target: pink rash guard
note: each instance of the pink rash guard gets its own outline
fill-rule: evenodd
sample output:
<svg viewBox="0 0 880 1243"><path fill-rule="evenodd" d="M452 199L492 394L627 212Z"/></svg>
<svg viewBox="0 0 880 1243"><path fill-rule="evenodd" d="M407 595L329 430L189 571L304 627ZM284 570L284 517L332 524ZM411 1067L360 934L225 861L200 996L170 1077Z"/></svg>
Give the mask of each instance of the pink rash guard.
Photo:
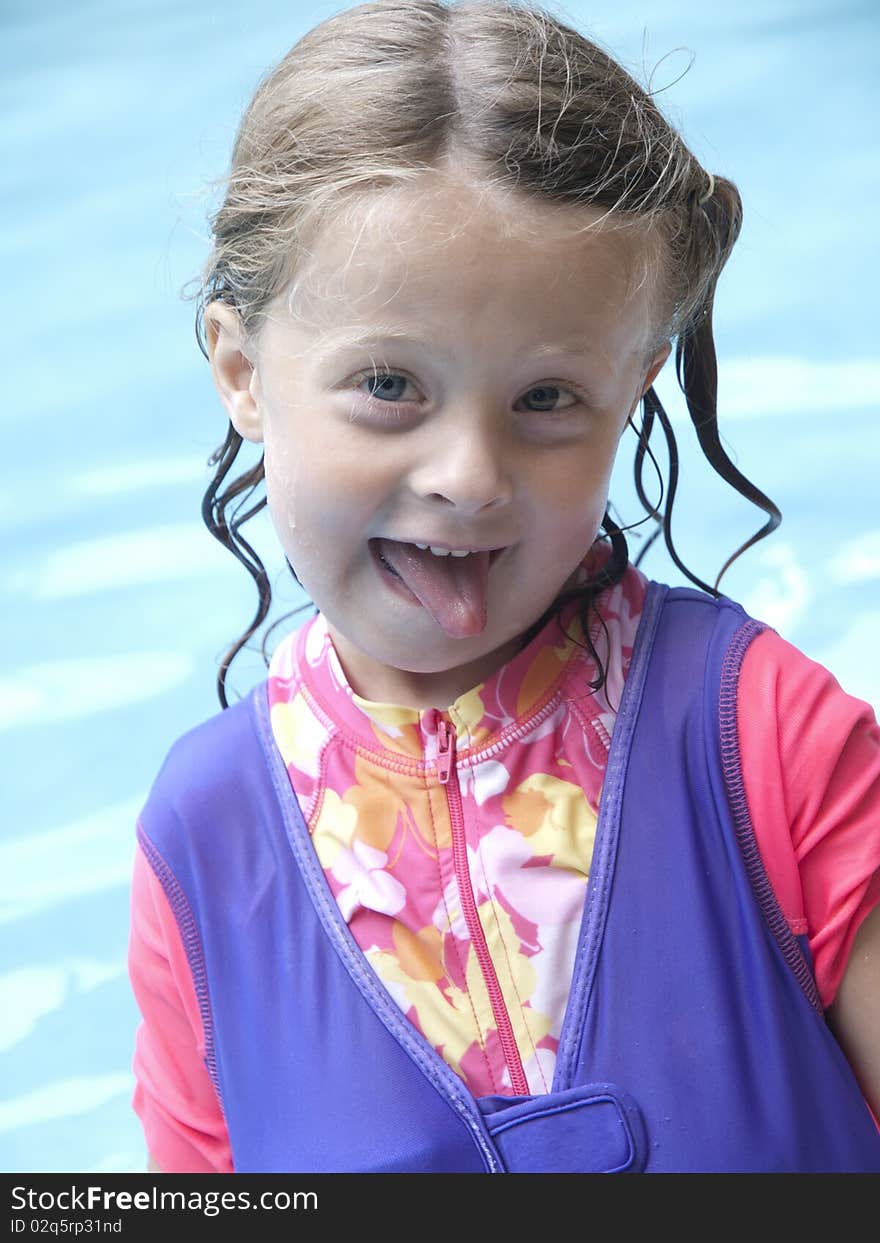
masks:
<svg viewBox="0 0 880 1243"><path fill-rule="evenodd" d="M573 965L608 747L646 588L643 576L633 568L599 601L606 629L593 632L608 675L602 692L588 690L596 666L553 619L519 654L442 713L364 700L350 688L320 613L281 643L271 662L268 689L274 738L283 757L331 891L361 949L398 1005L476 1095L549 1092ZM869 706L845 694L830 674L769 630L753 641L743 662L738 693L741 759L749 810L765 869L793 933L808 935L819 992L826 1007L834 999L857 928L880 899L880 730ZM223 1114L203 1061L204 1033L185 951L162 887L138 849L132 891L131 979L144 1018L136 1038L134 1103L155 1161L169 1173L233 1170ZM480 760L463 771L457 836L445 790L419 768L443 746L441 717L454 729L457 751ZM569 635L583 639L573 603L561 615ZM489 795L502 796L504 823L482 811Z"/></svg>

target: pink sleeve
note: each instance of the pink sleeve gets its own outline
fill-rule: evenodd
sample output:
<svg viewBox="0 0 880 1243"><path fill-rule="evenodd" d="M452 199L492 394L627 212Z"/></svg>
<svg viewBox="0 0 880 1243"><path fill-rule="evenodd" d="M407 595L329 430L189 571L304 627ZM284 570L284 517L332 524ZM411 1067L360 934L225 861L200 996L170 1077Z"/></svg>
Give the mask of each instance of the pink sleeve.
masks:
<svg viewBox="0 0 880 1243"><path fill-rule="evenodd" d="M143 1125L148 1150L164 1173L230 1173L233 1169L226 1125L218 1099L204 1061L205 1045L202 1020L187 957L174 916L162 886L139 845L135 857L132 891L129 971L133 989L143 1019L136 1034L134 1064L136 1083L133 1106Z"/></svg>
<svg viewBox="0 0 880 1243"><path fill-rule="evenodd" d="M739 682L737 711L742 770L750 816L764 866L785 917L795 935L807 933L820 998L826 1007L832 1003L847 964L851 944L862 921L880 901L880 729L869 705L846 694L829 672L768 629L747 648Z"/></svg>

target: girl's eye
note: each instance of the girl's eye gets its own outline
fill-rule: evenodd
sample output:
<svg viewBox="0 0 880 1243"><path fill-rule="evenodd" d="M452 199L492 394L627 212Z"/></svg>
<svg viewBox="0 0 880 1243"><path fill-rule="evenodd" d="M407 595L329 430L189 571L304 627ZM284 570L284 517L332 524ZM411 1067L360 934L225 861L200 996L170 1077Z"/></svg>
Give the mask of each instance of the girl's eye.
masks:
<svg viewBox="0 0 880 1243"><path fill-rule="evenodd" d="M578 399L571 391L552 384L545 384L531 388L521 400L531 399L534 404L530 407L533 413L560 413L577 403ZM567 394L570 399L565 405L560 406L556 404L560 396Z"/></svg>
<svg viewBox="0 0 880 1243"><path fill-rule="evenodd" d="M384 402L393 403L401 401L407 385L411 382L405 376L395 373L382 372L374 370L354 378L358 389L367 384L366 394L370 397Z"/></svg>

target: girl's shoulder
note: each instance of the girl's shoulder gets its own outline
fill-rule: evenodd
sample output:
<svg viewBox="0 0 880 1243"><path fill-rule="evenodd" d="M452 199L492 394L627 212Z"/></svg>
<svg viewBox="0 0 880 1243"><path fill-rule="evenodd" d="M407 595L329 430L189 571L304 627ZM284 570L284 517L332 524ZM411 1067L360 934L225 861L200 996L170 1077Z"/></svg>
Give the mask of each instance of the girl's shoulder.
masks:
<svg viewBox="0 0 880 1243"><path fill-rule="evenodd" d="M222 770L224 760L245 735L254 730L252 698L261 689L257 686L247 695L188 729L172 743L159 770L154 789L168 783L175 784L181 776L190 784L194 781L199 784L212 783L223 774L209 771L219 766Z"/></svg>
<svg viewBox="0 0 880 1243"><path fill-rule="evenodd" d="M737 730L744 787L764 867L771 876L776 897L793 933L808 936L820 998L826 1007L834 999L857 930L880 897L880 728L871 705L845 691L831 672L768 627L749 644L740 667L737 700Z"/></svg>
<svg viewBox="0 0 880 1243"><path fill-rule="evenodd" d="M267 768L260 758L263 752L255 701L266 689L262 683L240 700L204 720L178 737L170 746L150 788L139 818L140 833L161 852L168 841L185 839L210 849L212 810L239 804L246 806L256 783L265 778Z"/></svg>

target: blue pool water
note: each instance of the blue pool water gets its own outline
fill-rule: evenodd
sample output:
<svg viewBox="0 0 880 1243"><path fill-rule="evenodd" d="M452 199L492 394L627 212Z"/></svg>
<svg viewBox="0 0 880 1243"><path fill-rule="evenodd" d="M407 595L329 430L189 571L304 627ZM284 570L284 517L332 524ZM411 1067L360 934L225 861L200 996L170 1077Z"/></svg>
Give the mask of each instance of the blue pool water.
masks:
<svg viewBox="0 0 880 1243"><path fill-rule="evenodd" d="M127 895L135 816L172 738L214 711L217 658L254 610L249 579L204 531L197 513L209 454L224 433L225 417L192 333L192 306L178 297L206 254L204 184L224 171L238 116L263 70L336 5L245 0L117 0L113 3L7 0L0 16L4 64L1 180L6 211L0 238L6 280L4 345L6 480L0 495L3 535L0 683L3 813L0 841L0 1168L9 1171L139 1171L147 1158L131 1107L130 1049L137 1018L126 980ZM876 207L880 177L875 131L880 10L874 0L747 0L722 12L700 0L658 0L649 6L573 0L561 11L611 48L642 77L654 67L653 85L705 164L739 183L747 212L743 236L720 289L717 317L723 427L741 468L781 504L786 519L778 535L734 566L724 588L835 672L847 689L880 705L880 523L874 509L879 472ZM686 560L708 577L759 523L750 507L713 479L682 428L684 479L676 530ZM239 664L233 683L243 693L262 673L256 654ZM659 552L645 567L657 577L681 581ZM623 478L612 492L624 517L635 517ZM282 572L264 523L259 543L278 578ZM671 370L657 388L680 414Z"/></svg>

